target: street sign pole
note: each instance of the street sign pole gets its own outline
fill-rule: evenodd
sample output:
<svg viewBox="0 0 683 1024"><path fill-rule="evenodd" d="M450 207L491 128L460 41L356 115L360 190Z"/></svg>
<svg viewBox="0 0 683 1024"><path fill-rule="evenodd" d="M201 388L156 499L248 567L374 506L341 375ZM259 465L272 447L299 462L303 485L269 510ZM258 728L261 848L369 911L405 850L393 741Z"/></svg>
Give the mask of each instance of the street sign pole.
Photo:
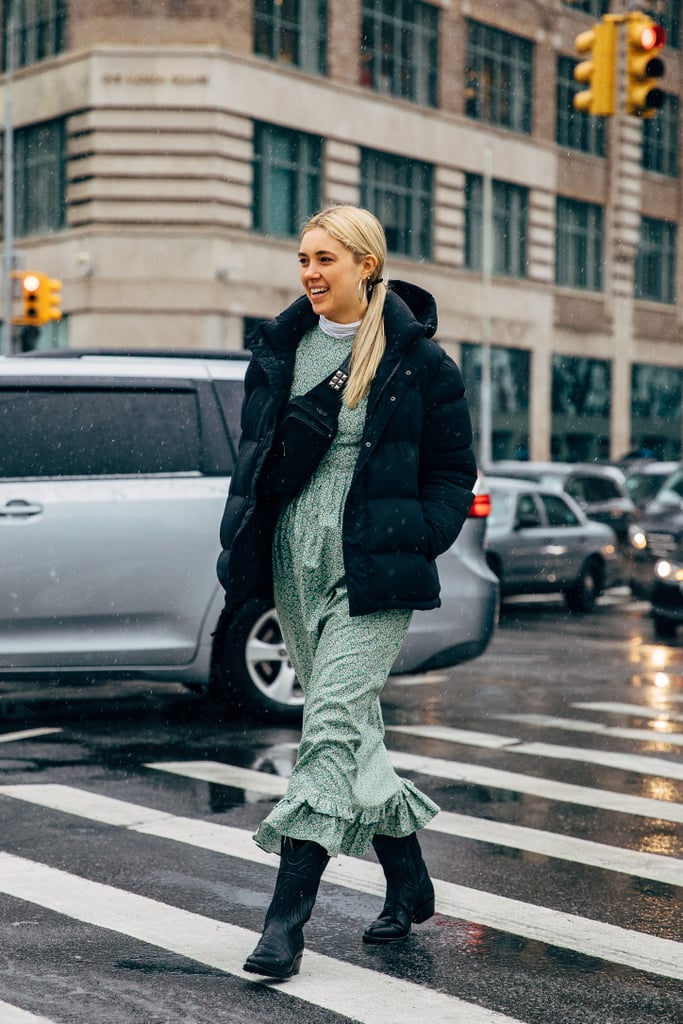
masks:
<svg viewBox="0 0 683 1024"><path fill-rule="evenodd" d="M12 272L14 268L14 162L13 135L13 105L12 100L14 64L14 19L11 1L7 23L5 91L4 145L3 178L3 216L4 238L2 280L3 321L2 330L2 344L0 355L11 355L12 307Z"/></svg>

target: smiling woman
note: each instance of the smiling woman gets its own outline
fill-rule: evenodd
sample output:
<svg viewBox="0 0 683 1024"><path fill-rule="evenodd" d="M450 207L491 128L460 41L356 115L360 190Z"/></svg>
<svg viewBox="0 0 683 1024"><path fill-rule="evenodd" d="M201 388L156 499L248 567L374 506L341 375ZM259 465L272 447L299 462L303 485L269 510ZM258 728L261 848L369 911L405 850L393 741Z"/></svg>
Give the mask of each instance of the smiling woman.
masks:
<svg viewBox="0 0 683 1024"><path fill-rule="evenodd" d="M411 284L382 281L387 246L382 226L370 212L356 207L333 206L312 217L302 231L298 255L304 295L272 322L257 328L245 388L240 449L222 524L219 575L231 600L226 615L252 597L274 598L286 646L305 696L302 738L286 794L257 829L255 840L264 850L281 853L280 871L261 940L245 964L246 971L286 979L299 971L304 946L303 935L328 858L341 852L363 855L372 844L387 878L387 895L382 915L365 930L363 942L382 943L405 939L413 922L422 922L434 913L434 892L415 834L439 809L411 783L396 776L384 745L380 694L406 636L413 609L433 609L440 604L436 558L453 544L469 512L476 476L470 422L459 368L432 339L437 324L433 296ZM300 491L284 503L267 486L271 450L295 398L311 395L335 379L350 358L350 368L330 446ZM293 458L307 456L304 440Z"/></svg>

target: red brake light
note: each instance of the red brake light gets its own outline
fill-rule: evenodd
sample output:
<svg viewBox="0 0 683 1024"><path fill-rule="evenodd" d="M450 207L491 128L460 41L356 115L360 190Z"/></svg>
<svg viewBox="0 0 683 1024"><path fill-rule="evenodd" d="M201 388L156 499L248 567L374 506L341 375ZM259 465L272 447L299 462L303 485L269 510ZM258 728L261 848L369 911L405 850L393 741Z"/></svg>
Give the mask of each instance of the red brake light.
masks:
<svg viewBox="0 0 683 1024"><path fill-rule="evenodd" d="M491 497L487 492L482 494L476 494L473 501L468 514L468 518L484 518L488 517L491 511Z"/></svg>

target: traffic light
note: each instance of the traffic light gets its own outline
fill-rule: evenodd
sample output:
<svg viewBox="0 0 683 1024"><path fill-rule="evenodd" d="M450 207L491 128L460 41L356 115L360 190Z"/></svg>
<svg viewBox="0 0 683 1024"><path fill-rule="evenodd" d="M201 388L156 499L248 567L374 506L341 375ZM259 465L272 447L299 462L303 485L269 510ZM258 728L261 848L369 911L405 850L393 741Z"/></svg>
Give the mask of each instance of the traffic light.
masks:
<svg viewBox="0 0 683 1024"><path fill-rule="evenodd" d="M34 272L21 272L19 276L21 283L21 300L22 310L20 318L16 318L17 322L27 325L39 325L40 290L41 284L41 275Z"/></svg>
<svg viewBox="0 0 683 1024"><path fill-rule="evenodd" d="M576 93L573 99L573 105L577 110L598 116L609 116L615 113L617 45L617 26L615 20L604 20L576 37L575 46L578 52L590 55L574 68L574 80L588 87Z"/></svg>
<svg viewBox="0 0 683 1024"><path fill-rule="evenodd" d="M55 321L59 321L62 317L62 311L61 306L62 298L61 293L62 281L44 276L40 286L39 300L39 314L40 322L44 324Z"/></svg>
<svg viewBox="0 0 683 1024"><path fill-rule="evenodd" d="M20 315L12 317L12 323L18 325L39 327L51 322L60 320L62 316L61 303L61 288L63 283L59 280L50 278L45 273L30 271L12 271L12 279L20 281L21 293L21 311Z"/></svg>
<svg viewBox="0 0 683 1024"><path fill-rule="evenodd" d="M662 106L664 99L664 93L658 86L658 81L664 76L665 66L658 54L666 42L666 34L663 28L642 12L629 12L626 22L627 45L626 113L643 118L652 118L656 110Z"/></svg>

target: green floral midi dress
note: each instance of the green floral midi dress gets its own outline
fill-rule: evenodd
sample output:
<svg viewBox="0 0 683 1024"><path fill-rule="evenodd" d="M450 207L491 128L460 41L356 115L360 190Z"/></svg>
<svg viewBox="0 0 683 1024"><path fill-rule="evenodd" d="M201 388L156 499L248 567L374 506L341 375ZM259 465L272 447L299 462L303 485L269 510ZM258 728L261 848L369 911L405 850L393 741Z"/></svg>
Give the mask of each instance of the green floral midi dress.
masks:
<svg viewBox="0 0 683 1024"><path fill-rule="evenodd" d="M273 545L274 593L283 636L305 698L301 743L285 795L261 824L253 838L266 851L279 853L282 836L318 842L332 857L340 853L363 855L377 832L396 837L408 835L425 825L438 811L438 806L408 781L400 779L393 770L384 743L380 694L407 632L412 612L401 608L352 618L349 614L342 549L342 514L357 460L367 407L366 398L351 410L342 402L337 436L302 493L283 509L276 528ZM350 350L353 338L333 339L316 326L302 338L297 351L291 395L304 394L340 365Z"/></svg>

